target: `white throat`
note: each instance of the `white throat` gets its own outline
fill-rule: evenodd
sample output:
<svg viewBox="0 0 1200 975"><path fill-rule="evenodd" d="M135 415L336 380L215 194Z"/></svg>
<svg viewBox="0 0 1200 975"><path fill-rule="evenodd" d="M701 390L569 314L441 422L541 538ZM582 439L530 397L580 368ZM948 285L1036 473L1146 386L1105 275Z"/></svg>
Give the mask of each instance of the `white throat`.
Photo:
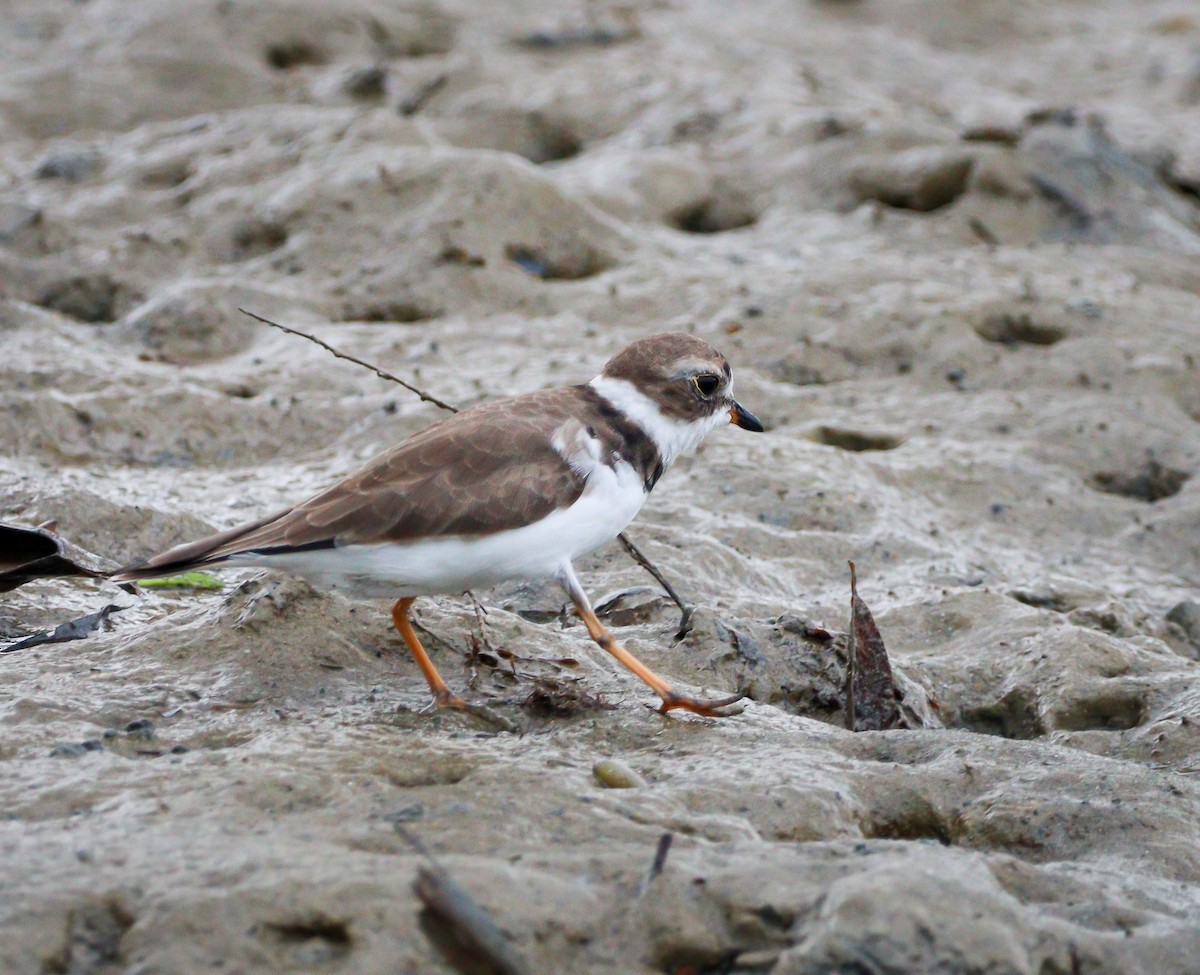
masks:
<svg viewBox="0 0 1200 975"><path fill-rule="evenodd" d="M655 444L664 466L668 466L682 453L693 451L712 430L728 421L728 414L718 409L711 416L692 421L687 421L664 416L656 403L628 381L600 375L588 383L598 394L645 431Z"/></svg>

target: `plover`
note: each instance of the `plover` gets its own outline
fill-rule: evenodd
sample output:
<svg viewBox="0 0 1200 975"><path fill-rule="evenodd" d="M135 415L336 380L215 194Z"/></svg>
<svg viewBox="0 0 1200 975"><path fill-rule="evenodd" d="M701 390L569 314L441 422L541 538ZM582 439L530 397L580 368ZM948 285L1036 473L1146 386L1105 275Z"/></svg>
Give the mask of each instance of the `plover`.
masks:
<svg viewBox="0 0 1200 975"><path fill-rule="evenodd" d="M409 608L418 596L457 593L506 581L555 578L568 594L592 639L652 688L661 699L660 711L680 709L721 717L742 695L706 700L679 693L622 647L597 618L572 566L573 561L614 539L631 522L666 469L680 455L695 449L709 432L727 423L761 433L762 423L733 399L731 369L726 359L703 340L687 334L668 332L633 342L614 355L590 383L547 389L480 404L416 433L333 486L292 508L172 549L114 574L114 580L137 580L200 568L261 566L280 569L358 597L391 597L393 622L425 676L438 707L468 707L447 686L423 648L409 620Z"/></svg>

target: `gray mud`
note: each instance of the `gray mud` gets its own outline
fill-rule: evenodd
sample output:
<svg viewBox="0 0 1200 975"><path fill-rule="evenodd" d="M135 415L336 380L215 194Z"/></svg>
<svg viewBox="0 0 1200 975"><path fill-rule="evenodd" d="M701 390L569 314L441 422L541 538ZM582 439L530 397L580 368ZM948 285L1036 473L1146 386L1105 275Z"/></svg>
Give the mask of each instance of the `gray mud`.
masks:
<svg viewBox="0 0 1200 975"><path fill-rule="evenodd" d="M873 2L553 4L16 0L0 13L0 515L30 525L54 518L68 539L120 562L296 501L438 416L399 388L238 314L238 305L307 329L456 403L590 377L626 341L662 329L692 329L724 350L767 435L723 431L663 479L630 534L699 607L695 631L677 642L672 606L645 599L613 620L625 645L682 686L754 697L744 715L723 722L652 714L650 695L563 618L554 588L516 585L479 595L489 612L483 636L465 600L423 600L416 617L448 681L512 722L512 732L425 710L428 692L379 603L353 603L281 577L234 575L223 592L125 595L110 585L31 583L0 601L0 634L9 642L117 600L131 605L89 640L0 655L0 970L7 973L448 972L421 929L412 884L420 860L395 827L419 836L540 972L925 972L1039 975L1194 975L1200 965L1200 75L1200 16L1181 2ZM842 729L842 658L806 635L805 621L846 628L850 558L903 679L927 696L942 728L853 734ZM648 581L614 544L578 568L593 597ZM677 837L661 876L644 882L664 831ZM592 771L605 760L634 788L607 789Z"/></svg>

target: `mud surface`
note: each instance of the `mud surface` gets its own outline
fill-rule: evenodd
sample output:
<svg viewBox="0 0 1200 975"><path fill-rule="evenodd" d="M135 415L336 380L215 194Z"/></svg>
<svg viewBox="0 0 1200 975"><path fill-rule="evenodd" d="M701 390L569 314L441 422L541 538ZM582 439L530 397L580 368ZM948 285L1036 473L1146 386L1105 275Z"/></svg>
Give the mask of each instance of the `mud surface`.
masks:
<svg viewBox="0 0 1200 975"><path fill-rule="evenodd" d="M611 618L626 646L683 686L754 697L743 716L721 722L652 714L649 695L560 615L562 595L541 585L482 593L486 626L463 599L423 600L417 620L449 682L511 721L511 732L424 710L429 694L379 603L352 603L279 576L233 575L222 592L128 594L89 582L30 583L0 601L5 643L117 601L128 606L90 639L0 655L0 970L16 973L448 972L422 929L412 883L420 861L396 826L420 838L540 972L1194 973L1200 953L1200 105L1200 17L1186 2L874 2L551 4L15 0L0 7L0 507L4 521L57 521L70 540L118 562L263 514L320 487L439 415L398 388L238 314L239 305L313 332L456 403L592 377L612 350L654 330L694 329L733 361L740 399L768 424L766 436L723 431L661 482L630 534L699 606L695 631L676 643L674 609L643 594ZM842 729L842 660L806 624L847 627L849 558L904 680L931 699L940 729L852 734ZM593 597L649 581L614 545L578 566ZM676 836L662 875L646 880L660 834Z"/></svg>

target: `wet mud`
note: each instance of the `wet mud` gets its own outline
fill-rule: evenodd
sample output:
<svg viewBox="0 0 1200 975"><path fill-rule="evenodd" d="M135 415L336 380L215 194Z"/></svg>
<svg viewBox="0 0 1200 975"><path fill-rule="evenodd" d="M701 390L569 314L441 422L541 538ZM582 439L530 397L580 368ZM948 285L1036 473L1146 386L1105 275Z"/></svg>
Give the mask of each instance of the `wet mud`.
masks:
<svg viewBox="0 0 1200 975"><path fill-rule="evenodd" d="M692 633L678 640L674 605L644 590L613 604L608 621L629 650L685 688L752 698L743 715L721 721L654 714L652 695L593 645L551 585L513 584L466 599L421 600L414 621L452 687L503 716L508 730L427 709L429 692L379 602L354 602L281 576L232 572L221 591L124 591L92 580L34 581L2 596L0 630L5 645L120 602L88 638L0 655L0 970L16 973L450 972L421 925L415 835L538 972L1191 974L1200 956L1200 145L1200 17L1180 3L857 2L522 5L281 0L252 4L11 2L0 18L0 521L57 529L87 551L121 563L273 510L321 487L440 415L400 388L238 313L239 306L309 331L456 404L588 378L626 341L660 330L691 329L724 351L765 436L722 430L660 482L629 535L697 607ZM891 655L892 671L930 727L854 733L844 729L850 560ZM593 599L651 582L615 543L577 566ZM665 832L675 837L659 873L650 870Z"/></svg>

